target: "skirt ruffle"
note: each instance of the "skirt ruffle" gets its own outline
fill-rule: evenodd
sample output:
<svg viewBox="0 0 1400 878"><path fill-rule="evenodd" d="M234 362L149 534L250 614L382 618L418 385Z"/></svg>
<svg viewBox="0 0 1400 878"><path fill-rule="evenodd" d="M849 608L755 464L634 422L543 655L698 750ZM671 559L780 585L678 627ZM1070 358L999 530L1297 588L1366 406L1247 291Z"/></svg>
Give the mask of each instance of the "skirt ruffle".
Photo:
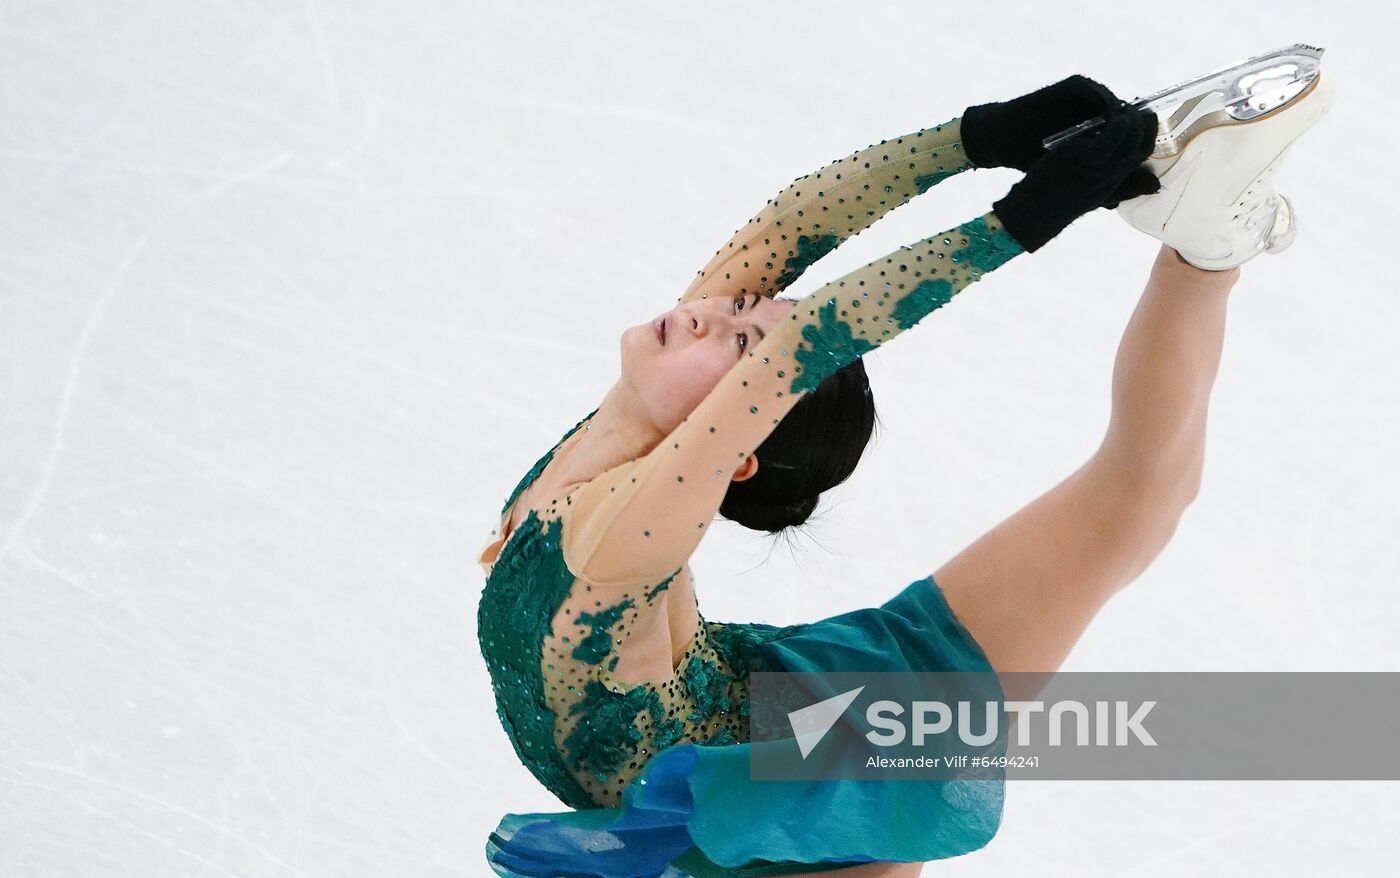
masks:
<svg viewBox="0 0 1400 878"><path fill-rule="evenodd" d="M751 781L750 760L756 748L792 746L791 740L722 745L677 744L657 752L626 788L617 807L553 813L507 814L486 845L487 860L498 875L519 878L742 878L842 868L870 861L921 862L965 854L987 844L1000 826L1005 782L1000 768L983 771L974 779L885 780L851 779ZM931 576L914 582L882 606L861 609L807 624L791 635L762 644L762 670L793 672L981 672L998 701L1003 695L983 651L952 612ZM1004 734L984 751L989 757L1005 754ZM859 735L843 739L854 760Z"/></svg>

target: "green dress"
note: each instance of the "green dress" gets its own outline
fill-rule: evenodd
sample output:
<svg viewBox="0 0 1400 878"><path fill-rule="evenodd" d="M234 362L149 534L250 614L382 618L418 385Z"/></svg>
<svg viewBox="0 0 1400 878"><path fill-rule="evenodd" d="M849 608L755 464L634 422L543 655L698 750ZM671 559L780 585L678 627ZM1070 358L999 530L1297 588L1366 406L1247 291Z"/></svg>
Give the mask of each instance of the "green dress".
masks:
<svg viewBox="0 0 1400 878"><path fill-rule="evenodd" d="M478 612L479 643L492 679L499 718L521 762L573 812L507 815L487 843L488 860L498 874L512 876L762 875L845 866L872 860L921 861L961 854L986 844L1001 820L1001 780L750 782L749 675L755 671L976 671L995 679L983 652L951 611L931 576L913 582L884 604L796 626L713 622L700 616L688 562L724 498L733 472L802 397L839 369L913 326L969 284L1024 252L990 212L867 264L806 296L765 337L735 340L736 362L688 417L651 451L536 504L507 532L516 501L593 416L581 420L518 482L480 559L487 577ZM823 254L937 183L968 168L956 120L872 145L793 182L721 248L680 299L681 304L719 296L737 312L787 287Z"/></svg>

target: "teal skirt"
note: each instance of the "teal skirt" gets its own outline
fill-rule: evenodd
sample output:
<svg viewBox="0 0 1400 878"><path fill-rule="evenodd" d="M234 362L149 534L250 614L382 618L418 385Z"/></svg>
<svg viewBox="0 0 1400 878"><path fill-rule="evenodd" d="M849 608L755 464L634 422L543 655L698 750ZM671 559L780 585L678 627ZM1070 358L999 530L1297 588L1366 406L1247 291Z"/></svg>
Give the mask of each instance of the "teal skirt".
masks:
<svg viewBox="0 0 1400 878"><path fill-rule="evenodd" d="M750 779L751 750L774 742L724 745L677 744L658 751L623 791L618 807L551 813L507 814L485 846L488 860L497 875L521 878L743 878L845 868L867 861L921 862L965 854L986 845L1000 827L1005 779L1000 768L980 774L983 779L921 780L844 779L757 781ZM952 612L932 576L915 581L888 602L802 625L795 634L762 644L761 670L791 672L982 672L989 681L997 680L983 651ZM985 752L990 756L1005 754L1004 733ZM1003 696L999 685L992 681L998 701Z"/></svg>

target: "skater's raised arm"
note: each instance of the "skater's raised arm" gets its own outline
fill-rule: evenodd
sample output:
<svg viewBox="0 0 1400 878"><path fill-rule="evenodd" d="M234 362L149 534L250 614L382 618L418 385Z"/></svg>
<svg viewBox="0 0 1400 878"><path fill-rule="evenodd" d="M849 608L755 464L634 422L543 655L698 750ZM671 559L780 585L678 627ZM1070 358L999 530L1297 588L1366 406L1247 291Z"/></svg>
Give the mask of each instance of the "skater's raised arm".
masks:
<svg viewBox="0 0 1400 878"><path fill-rule="evenodd" d="M1007 167L1027 171L1046 151L1040 144L1046 137L1085 120L1110 112L1124 105L1107 87L1077 74L1013 100L973 105L943 124L883 140L794 180L730 238L698 273L677 302L711 296L778 295L816 261L887 214L950 177L973 168ZM1144 171L1131 177L1106 205L1110 207L1156 182Z"/></svg>
<svg viewBox="0 0 1400 878"><path fill-rule="evenodd" d="M597 585L631 586L656 583L676 572L696 548L723 501L732 478L749 463L750 456L798 401L834 371L906 330L969 284L1023 251L991 212L869 264L795 302L773 330L746 350L742 341L735 341L735 363L690 415L645 456L615 467L580 487L567 499L562 540L563 556L573 574ZM733 297L735 311L752 305L753 295ZM673 332L692 331L677 325Z"/></svg>
<svg viewBox="0 0 1400 878"><path fill-rule="evenodd" d="M818 259L895 209L938 183L971 167L962 150L959 119L955 118L943 124L885 140L830 163L793 181L772 199L722 246L680 297L681 303L705 296L778 295Z"/></svg>
<svg viewBox="0 0 1400 878"><path fill-rule="evenodd" d="M571 573L603 587L654 584L674 574L690 557L723 501L732 479L747 468L764 465L753 453L800 398L845 365L910 328L971 283L1023 252L1034 252L1080 216L1119 196L1152 150L1157 120L1152 114L1120 109L1099 129L1056 146L987 213L880 258L796 301L766 336L758 340L735 335L734 364L685 419L646 455L622 464L573 489L563 499L562 551ZM717 314L679 307L672 314L677 332L707 333L706 315L720 326ZM732 295L730 304L736 315L754 304L754 295Z"/></svg>

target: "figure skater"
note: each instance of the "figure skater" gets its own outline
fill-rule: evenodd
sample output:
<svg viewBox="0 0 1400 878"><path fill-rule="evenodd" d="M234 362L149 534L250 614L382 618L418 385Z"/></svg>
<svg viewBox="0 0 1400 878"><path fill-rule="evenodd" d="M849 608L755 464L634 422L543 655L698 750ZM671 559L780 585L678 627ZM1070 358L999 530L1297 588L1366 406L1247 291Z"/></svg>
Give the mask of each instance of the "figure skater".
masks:
<svg viewBox="0 0 1400 878"><path fill-rule="evenodd" d="M723 245L671 309L622 333L620 380L519 480L479 558L486 576L477 627L502 725L524 765L573 812L506 815L486 845L491 868L505 876L729 876L841 874L842 878L914 877L925 863L985 846L1000 825L1003 785L979 781L761 783L748 780L749 674L754 671L978 671L996 674L1056 670L1100 607L1158 556L1200 487L1208 401L1221 353L1227 298L1246 260L1292 242L1293 210L1267 183L1283 151L1331 104L1331 88L1320 76L1302 96L1244 125L1222 116L1195 123L1174 154L1154 155L1160 122L1087 77L1074 76L1013 100L970 107L949 122L884 140L795 180ZM1040 248L1085 212L1121 206L1127 219L1163 241L1114 362L1111 418L1099 449L1063 481L881 605L791 626L708 621L701 614L689 561L716 514L773 534L806 521L823 493L851 475L872 433L875 411L861 356L896 337L987 273ZM815 261L892 210L963 170L1010 166L1026 173L989 212L883 256L800 299L776 298ZM1097 114L1106 123L1045 150L1042 139ZM1174 213L1194 219L1185 227L1160 220Z"/></svg>

